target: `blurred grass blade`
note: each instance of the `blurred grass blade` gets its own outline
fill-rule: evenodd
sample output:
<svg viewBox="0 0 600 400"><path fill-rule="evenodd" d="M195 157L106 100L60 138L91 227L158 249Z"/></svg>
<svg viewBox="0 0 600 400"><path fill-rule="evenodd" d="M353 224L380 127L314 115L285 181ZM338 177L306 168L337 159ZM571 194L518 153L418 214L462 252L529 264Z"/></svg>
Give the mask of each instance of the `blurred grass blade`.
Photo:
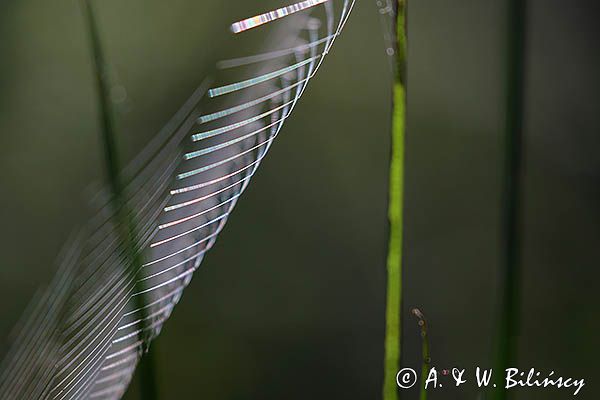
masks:
<svg viewBox="0 0 600 400"><path fill-rule="evenodd" d="M500 294L497 324L494 370L501 374L516 361L519 328L520 296L519 292L520 284L519 264L521 252L519 219L521 211L522 179L523 86L524 82L526 1L509 0L507 10L507 56L505 142L505 157L503 209L503 226L502 237L504 258L500 264L502 269L499 292ZM503 386L493 391L493 399L504 400L508 396Z"/></svg>
<svg viewBox="0 0 600 400"><path fill-rule="evenodd" d="M143 264L142 255L135 244L138 239L137 228L125 201L120 174L121 168L118 151L116 125L110 93L111 84L99 34L96 17L90 0L82 0L82 8L88 24L90 42L93 58L94 73L96 80L99 103L98 107L100 116L101 128L101 134L103 145L107 178L112 193L112 205L116 218L115 223L120 227L119 236L126 250L128 261L127 268L135 273ZM159 397L156 385L156 368L154 358L154 353L149 352L149 343L144 350L147 354L140 366L140 388L141 398L145 400L155 400ZM136 300L137 306L143 310L140 314L144 329L148 328L149 319L143 304L148 302L142 296L137 296Z"/></svg>

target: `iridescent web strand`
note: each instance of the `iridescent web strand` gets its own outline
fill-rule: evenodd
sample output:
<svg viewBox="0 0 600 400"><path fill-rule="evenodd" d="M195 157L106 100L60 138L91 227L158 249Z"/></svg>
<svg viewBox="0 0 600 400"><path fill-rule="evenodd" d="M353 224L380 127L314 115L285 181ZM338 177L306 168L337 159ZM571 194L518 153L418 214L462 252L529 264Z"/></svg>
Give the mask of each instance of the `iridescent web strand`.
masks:
<svg viewBox="0 0 600 400"><path fill-rule="evenodd" d="M236 22L231 25L231 30L237 34L256 27L293 14L298 12L315 6L330 0L307 0L288 6L284 7L262 14Z"/></svg>

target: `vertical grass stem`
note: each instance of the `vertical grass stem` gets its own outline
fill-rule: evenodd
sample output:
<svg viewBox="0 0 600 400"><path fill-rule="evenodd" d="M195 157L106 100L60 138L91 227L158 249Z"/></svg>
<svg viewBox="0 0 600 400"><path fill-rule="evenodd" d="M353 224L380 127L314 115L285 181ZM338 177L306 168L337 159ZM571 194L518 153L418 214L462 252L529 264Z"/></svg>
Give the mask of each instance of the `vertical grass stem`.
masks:
<svg viewBox="0 0 600 400"><path fill-rule="evenodd" d="M396 66L393 89L393 104L390 170L389 175L389 202L388 206L389 234L387 261L386 327L385 334L385 348L383 400L398 400L398 388L396 382L396 375L398 371L400 362L402 338L402 256L403 222L404 158L405 118L406 33L405 26L405 0L399 0L396 4L396 41L395 46Z"/></svg>
<svg viewBox="0 0 600 400"><path fill-rule="evenodd" d="M425 383L429 375L431 361L429 340L428 333L428 325L425 316L419 309L415 308L412 310L412 314L418 318L418 324L420 328L420 332L422 348L422 364L420 380L420 393L419 400L427 400L427 392L425 388Z"/></svg>

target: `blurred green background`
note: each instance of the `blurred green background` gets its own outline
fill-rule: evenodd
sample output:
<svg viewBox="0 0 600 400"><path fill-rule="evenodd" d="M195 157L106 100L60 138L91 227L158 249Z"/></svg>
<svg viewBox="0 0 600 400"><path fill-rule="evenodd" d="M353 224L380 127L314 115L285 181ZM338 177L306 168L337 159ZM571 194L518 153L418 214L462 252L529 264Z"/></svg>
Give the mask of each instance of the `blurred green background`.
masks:
<svg viewBox="0 0 600 400"><path fill-rule="evenodd" d="M156 343L161 398L262 399L378 399L381 391L384 322L387 176L389 148L390 72L375 1L359 0L344 32L279 137L217 243L204 262ZM433 364L439 368L490 366L500 248L499 241L504 102L505 6L501 0L410 1L409 10L408 112L405 244L405 308L420 307L429 319ZM521 338L518 366L587 379L579 398L595 398L600 394L595 384L599 320L600 199L599 28L593 1L532 0L528 2L526 94ZM84 220L91 183L101 181L103 173L90 54L79 5L76 0L3 0L0 6L0 240L0 357L9 347L11 330L38 288L54 275L54 258L72 230ZM98 4L100 26L114 76L127 92L119 98L120 143L126 160L136 154L180 106L224 52L242 54L226 29L231 21L282 5L281 1L102 0ZM420 350L417 322L406 316L404 365L418 367ZM474 384L431 393L432 399L473 399L479 394ZM563 399L571 396L567 390L514 390L517 399ZM135 380L127 398L137 399ZM409 390L403 398L417 398Z"/></svg>

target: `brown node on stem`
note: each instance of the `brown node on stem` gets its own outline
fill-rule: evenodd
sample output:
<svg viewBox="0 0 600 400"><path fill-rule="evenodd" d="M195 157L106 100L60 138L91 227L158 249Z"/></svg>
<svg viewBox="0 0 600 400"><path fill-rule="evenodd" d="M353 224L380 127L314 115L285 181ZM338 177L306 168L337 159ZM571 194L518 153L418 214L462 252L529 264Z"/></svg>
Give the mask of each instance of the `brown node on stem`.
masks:
<svg viewBox="0 0 600 400"><path fill-rule="evenodd" d="M424 338L427 334L427 322L425 317L423 313L417 308L413 308L411 311L413 315L414 315L419 319L418 324L421 328L421 334Z"/></svg>

